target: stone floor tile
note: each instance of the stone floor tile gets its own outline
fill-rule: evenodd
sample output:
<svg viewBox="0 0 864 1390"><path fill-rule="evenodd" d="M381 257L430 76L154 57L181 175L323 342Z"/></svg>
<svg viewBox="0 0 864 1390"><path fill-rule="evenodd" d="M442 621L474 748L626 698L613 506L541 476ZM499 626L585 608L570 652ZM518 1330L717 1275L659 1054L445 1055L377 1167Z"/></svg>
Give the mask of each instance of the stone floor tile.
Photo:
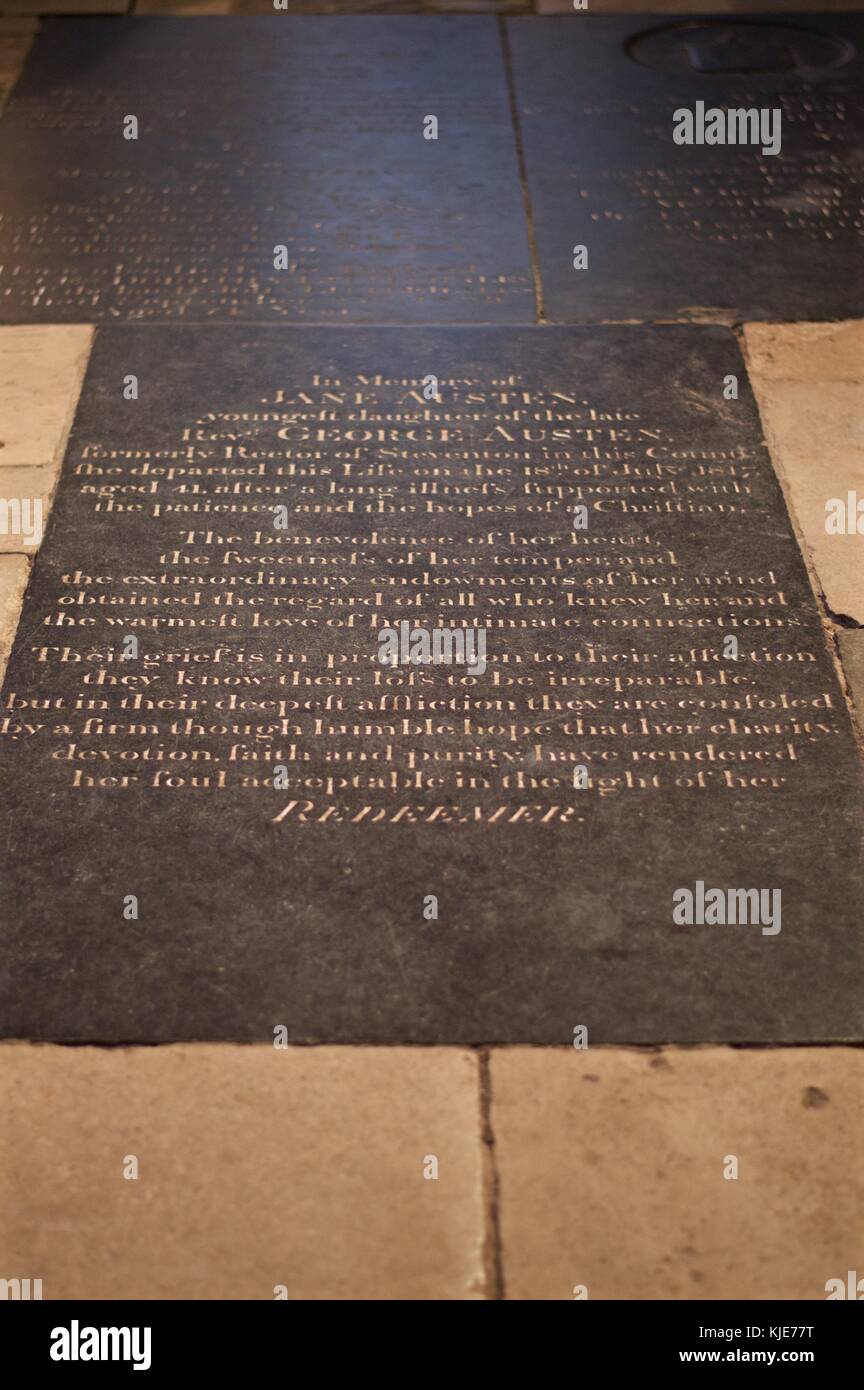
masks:
<svg viewBox="0 0 864 1390"><path fill-rule="evenodd" d="M193 19L52 20L43 24L0 126L0 185L6 189L0 232L0 318L17 323L260 319L267 322L509 322L534 317L535 298L505 70L496 22L488 16L392 15L305 18L270 14L214 17L205 26ZM134 150L120 151L120 121L141 81L141 137ZM423 136L426 112L447 132L439 143ZM56 123L56 84L63 83L63 121ZM97 109L104 138L93 139L90 122ZM209 81L189 84L189 72L206 72ZM103 231L93 235L94 207Z"/></svg>
<svg viewBox="0 0 864 1390"><path fill-rule="evenodd" d="M87 325L18 325L0 327L0 470L10 468L59 468L77 403L93 337L93 329ZM0 487L5 485L0 473Z"/></svg>
<svg viewBox="0 0 864 1390"><path fill-rule="evenodd" d="M42 1278L44 1299L273 1299L276 1286L286 1286L288 1299L479 1299L484 1293L483 1167L476 1056L454 1049L275 1048L270 1046L177 1046L136 1049L67 1048L11 1044L0 1047L0 1094L4 1119L0 1141L0 1236L4 1276ZM437 1181L423 1178L434 1157L438 1164Z"/></svg>
<svg viewBox="0 0 864 1390"><path fill-rule="evenodd" d="M0 555L32 555L38 550L44 536L57 477L56 471L46 468L2 468L0 472Z"/></svg>
<svg viewBox="0 0 864 1390"><path fill-rule="evenodd" d="M826 504L833 499L845 504L850 491L864 501L864 321L831 324L809 323L780 325L750 322L744 326L749 371L774 461L831 613L864 622L864 534L828 534Z"/></svg>
<svg viewBox="0 0 864 1390"><path fill-rule="evenodd" d="M842 322L819 323L807 322L782 324L748 323L744 327L748 356L751 367L761 381L776 383L822 380L836 382L861 383L864 378L864 319Z"/></svg>
<svg viewBox="0 0 864 1390"><path fill-rule="evenodd" d="M2 681L8 656L16 630L25 588L29 574L29 566L27 558L23 555L0 555L0 684Z"/></svg>
<svg viewBox="0 0 864 1390"><path fill-rule="evenodd" d="M864 1242L864 1177L859 1160L864 1132L864 1052L847 1048L756 1050L708 1048L643 1051L589 1046L586 1050L512 1049L493 1051L491 1066L492 1124L499 1181L501 1235L506 1296L512 1299L573 1299L575 1285L587 1286L589 1299L824 1299L826 1281L860 1267ZM733 1156L738 1161L738 1180L723 1178Z"/></svg>
<svg viewBox="0 0 864 1390"><path fill-rule="evenodd" d="M507 20L513 84L544 316L548 322L720 322L864 319L864 279L860 272L860 169L856 152L864 142L864 116L856 101L864 79L864 20L860 14L829 16L816 28L802 22L755 27L731 14L713 21L671 16L666 24L647 14L590 15L572 21L531 16ZM762 160L736 138L715 148L676 124L698 94L722 108L734 109L743 92L754 109L783 110L782 129L773 131L783 158ZM832 93L817 117L805 71Z"/></svg>
<svg viewBox="0 0 864 1390"><path fill-rule="evenodd" d="M860 926L858 854L864 805L856 744L819 612L767 451L735 336L729 330L688 326L506 329L274 328L215 324L100 327L50 525L26 598L8 674L25 710L66 709L60 729L37 717L33 734L2 749L6 772L17 787L16 817L1 840L0 918L5 924L0 1033L8 1037L85 1042L261 1041L282 1018L294 1043L566 1043L575 1021L592 1025L592 1043L845 1042L864 1035L860 981L849 959ZM172 577L173 568L229 579L270 571L290 556L299 576L317 545L317 507L376 494L336 488L330 463L307 470L285 557L256 549L269 498L287 496L276 436L262 435L257 413L293 381L292 428L312 431L319 409L304 391L324 376L363 383L369 418L402 420L405 381L421 382L431 360L448 383L446 439L431 433L419 458L474 477L462 440L485 439L499 488L511 488L515 556L531 535L555 561L570 550L562 502L524 490L508 439L515 423L490 390L502 368L528 400L579 399L606 421L626 403L680 489L666 517L654 472L637 470L625 486L636 505L612 532L653 568L638 623L616 632L599 616L567 617L569 591L556 589L539 636L496 628L493 555L476 560L478 611L489 614L493 687L462 708L512 710L513 730L491 718L434 725L435 775L415 781L425 725L365 723L378 704L375 639L310 625L294 648L312 670L349 649L358 661L329 718L300 691L286 727L269 722L283 686L284 626L259 625L245 600L227 626L222 585ZM631 645L675 678L697 606L706 647L693 649L687 685L704 684L710 700L649 685L675 722L623 721L645 693L592 670L594 653L629 662ZM782 890L783 920L718 929L675 922L673 893L692 883ZM149 699L178 680L172 663L211 629L213 663L255 651L261 670L229 724L222 672L194 689L194 707ZM416 544L416 459L402 443L381 488L390 515L387 551ZM636 602L613 549L582 554L575 581L596 614ZM411 801L394 804L383 772L334 778L334 753L392 758L393 791L412 787ZM737 630L744 645L728 706L719 685L720 625L752 610ZM373 605L381 581L352 549L335 559L350 581L351 604ZM415 622L453 621L456 577L411 602ZM506 663L541 650L589 700L540 673L510 677ZM227 547L187 530L194 517L222 517L228 487L237 489ZM468 555L477 518L454 506L444 541ZM332 438L353 439L353 407L336 397L326 406ZM124 894L138 895L146 930L117 932ZM573 747L584 748L592 785L573 798ZM741 376L741 398L722 413L716 406L727 373ZM482 750L485 767L475 794L456 773ZM120 670L120 638L138 635L142 661ZM276 791L267 763L292 764L288 790ZM128 713L127 690L145 695L146 722ZM230 484L216 451L227 434L233 445ZM422 916L425 895L441 895L441 922ZM122 399L123 375L139 377L140 401ZM336 593L313 597L311 623L325 602L346 613ZM89 683L106 689L95 707L78 699ZM746 507L737 505L741 458L747 459ZM773 711L769 725L743 718L749 707ZM322 835L307 832L306 814L326 817ZM645 543L642 510L662 527ZM547 467L532 434L529 466ZM411 892L393 895L394 863ZM620 745L619 763L605 761L609 736ZM694 440L711 466L688 460ZM717 705L741 722L715 723ZM725 501L701 519L704 499Z"/></svg>

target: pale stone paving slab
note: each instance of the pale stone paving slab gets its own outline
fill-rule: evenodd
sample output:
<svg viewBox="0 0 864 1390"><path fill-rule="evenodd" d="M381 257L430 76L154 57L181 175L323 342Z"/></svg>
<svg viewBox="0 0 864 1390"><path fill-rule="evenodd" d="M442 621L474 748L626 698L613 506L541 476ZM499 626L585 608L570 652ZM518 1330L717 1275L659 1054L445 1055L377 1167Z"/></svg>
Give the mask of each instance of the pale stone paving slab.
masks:
<svg viewBox="0 0 864 1390"><path fill-rule="evenodd" d="M862 580L864 534L829 534L826 530L826 504L832 499L846 500L849 492L864 500L864 320L842 323L744 324L744 332L749 372L773 458L831 613L864 623L864 584Z"/></svg>
<svg viewBox="0 0 864 1390"><path fill-rule="evenodd" d="M575 1285L587 1286L589 1299L825 1299L827 1281L860 1267L864 1227L864 1178L858 1158L864 1136L861 1094L864 1083L864 1053L854 1049L741 1050L724 1048L666 1049L655 1052L590 1046L586 1049L497 1049L491 1056L492 1124L500 1188L500 1214L506 1296L513 1299L573 1299ZM733 1157L738 1161L738 1179L723 1177Z"/></svg>
<svg viewBox="0 0 864 1390"><path fill-rule="evenodd" d="M0 682L2 682L8 656L16 630L24 593L29 573L29 563L24 555L0 555Z"/></svg>
<svg viewBox="0 0 864 1390"><path fill-rule="evenodd" d="M94 332L90 325L0 326L0 555L34 554L41 543L85 371Z"/></svg>
<svg viewBox="0 0 864 1390"><path fill-rule="evenodd" d="M34 555L42 543L53 498L58 473L46 468L5 468L0 471L0 555Z"/></svg>
<svg viewBox="0 0 864 1390"><path fill-rule="evenodd" d="M286 1286L288 1299L476 1299L484 1297L483 1147L479 1130L478 1063L475 1055L455 1049L278 1049L271 1046L182 1046L116 1050L9 1045L0 1048L0 1091L4 1121L0 1143L0 1237L4 1275L41 1277L44 1299L273 1299L276 1286ZM124 1178L130 1155L138 1160L138 1179ZM438 1179L423 1177L433 1157L438 1161Z"/></svg>
<svg viewBox="0 0 864 1390"><path fill-rule="evenodd" d="M59 469L78 399L93 338L93 327L77 325L21 325L0 327L0 468L38 468ZM123 388L118 378L118 392Z"/></svg>

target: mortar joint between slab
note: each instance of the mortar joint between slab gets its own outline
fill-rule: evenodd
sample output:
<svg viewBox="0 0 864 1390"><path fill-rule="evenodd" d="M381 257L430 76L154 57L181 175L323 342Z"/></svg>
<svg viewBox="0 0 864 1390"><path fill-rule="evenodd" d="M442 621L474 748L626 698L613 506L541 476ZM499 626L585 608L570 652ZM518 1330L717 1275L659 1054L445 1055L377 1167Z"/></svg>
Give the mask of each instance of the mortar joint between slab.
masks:
<svg viewBox="0 0 864 1390"><path fill-rule="evenodd" d="M480 1134L483 1147L483 1182L485 1229L484 1234L484 1264L486 1275L486 1296L489 1301L502 1301L506 1298L505 1288L500 1210L500 1175L497 1162L492 1112L491 1048L481 1048L478 1053L479 1103Z"/></svg>
<svg viewBox="0 0 864 1390"><path fill-rule="evenodd" d="M511 51L505 18L499 14L497 21L499 31L514 139L530 257L534 290L537 323L545 323L545 308L533 211L527 176L527 167L519 118Z"/></svg>
<svg viewBox="0 0 864 1390"><path fill-rule="evenodd" d="M773 437L764 408L762 396L764 383L754 366L746 333L747 323L743 321L735 330L741 356L757 408L765 448L780 486L793 534L803 561L822 627L824 641L841 688L856 744L864 756L864 721L855 706L838 641L838 630L862 630L856 621L834 612L829 606L826 593L805 533L794 504L792 491L783 461L781 445Z"/></svg>

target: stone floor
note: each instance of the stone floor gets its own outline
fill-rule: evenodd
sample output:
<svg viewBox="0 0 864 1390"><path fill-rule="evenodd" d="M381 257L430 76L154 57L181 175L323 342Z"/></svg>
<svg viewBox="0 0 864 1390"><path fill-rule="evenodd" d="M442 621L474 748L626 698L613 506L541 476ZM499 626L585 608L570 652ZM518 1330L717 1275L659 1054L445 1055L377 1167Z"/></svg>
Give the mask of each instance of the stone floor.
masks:
<svg viewBox="0 0 864 1390"><path fill-rule="evenodd" d="M819 1299L827 1280L855 1266L863 1235L864 1183L857 1157L864 1134L864 1052L858 1048L451 1048L287 1048L199 1044L137 1048L96 1048L0 1043L0 1248L9 1267L40 1271L46 1298L267 1298L279 1284L300 1298L568 1299L580 1285L597 1298ZM828 325L744 325L744 341L775 462L788 494L817 591L833 601L823 609L857 718L864 725L864 634L848 611L860 620L861 589L841 547L824 547L817 517L825 488L811 464L818 455L828 476L852 487L859 474L864 322ZM89 328L0 327L0 480L38 472L40 492L51 498L89 348ZM0 661L5 661L20 609L31 557L0 553ZM829 433L820 412L819 449L811 398L831 400ZM139 1182L123 1181L129 1154L140 1162ZM738 1181L723 1180L728 1155L740 1160ZM431 1157L437 1160L437 1180L426 1179Z"/></svg>
<svg viewBox="0 0 864 1390"><path fill-rule="evenodd" d="M864 1052L857 1046L805 1047L332 1047L184 1044L151 1047L69 1047L22 1042L0 1044L0 1274L29 1271L43 1279L45 1298L574 1299L822 1299L826 1281L860 1265L864 1240L863 1108ZM864 491L864 321L836 323L744 323L740 336L767 438L852 711L864 731L864 599L855 537L827 542L823 522L825 492ZM0 327L0 478L7 492L38 493L50 505L92 340L88 325ZM0 539L0 663L6 663L33 555L6 535ZM403 3L299 0L292 12L524 9L507 3ZM28 23L9 18L0 24L0 92L9 89L32 36ZM125 3L5 0L4 15L122 12ZM137 13L214 14L230 8L218 0L135 0ZM648 9L625 0L592 0L592 11ZM656 12L703 9L691 1L650 6ZM537 0L542 13L568 12L565 0ZM131 1159L138 1160L138 1182L123 1180ZM233 9L266 9L252 0L239 0ZM730 1157L738 1161L737 1181L727 1181Z"/></svg>
<svg viewBox="0 0 864 1390"><path fill-rule="evenodd" d="M294 1048L188 1045L130 1049L67 1048L9 1044L0 1050L0 1091L5 1119L0 1146L0 1197L4 1259L10 1268L39 1271L45 1298L269 1299L283 1285L290 1299L821 1299L827 1280L858 1266L864 1186L859 1163L864 1056L858 1049L598 1049ZM737 1181L723 1178L731 1156L739 1161ZM138 1160L138 1181L123 1180L131 1157Z"/></svg>
<svg viewBox="0 0 864 1390"><path fill-rule="evenodd" d="M0 0L0 15L98 14L205 15L236 13L269 13L275 8L290 14L344 14L489 13L507 15L534 13L542 14L633 13L637 14L712 13L745 14L754 12L754 5L747 0L286 0L278 4L273 0ZM776 0L761 0L756 8L761 13L823 10L848 11L864 7L864 0Z"/></svg>
<svg viewBox="0 0 864 1390"><path fill-rule="evenodd" d="M748 0L289 0L277 5L273 0L0 0L0 14L16 15L63 14L267 14L275 8L289 14L748 14L800 10L842 11L861 9L861 0L822 0L818 6L811 0L758 0L757 5Z"/></svg>

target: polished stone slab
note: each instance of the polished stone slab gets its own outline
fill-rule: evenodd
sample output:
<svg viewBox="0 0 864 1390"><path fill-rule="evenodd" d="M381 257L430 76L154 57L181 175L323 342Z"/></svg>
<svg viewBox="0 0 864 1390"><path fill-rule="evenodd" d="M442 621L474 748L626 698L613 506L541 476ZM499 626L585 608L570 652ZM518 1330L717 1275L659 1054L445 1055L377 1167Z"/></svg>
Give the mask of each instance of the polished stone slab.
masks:
<svg viewBox="0 0 864 1390"><path fill-rule="evenodd" d="M0 224L0 322L203 320L456 322L533 321L535 301L514 138L498 29L492 17L292 16L274 13L267 17L145 18L45 22L0 127L0 180L4 189L4 215Z"/></svg>
<svg viewBox="0 0 864 1390"><path fill-rule="evenodd" d="M45 541L37 558L3 691L0 1029L7 1036L79 1041L264 1040L359 1042L572 1042L585 1027L589 1042L861 1040L860 852L861 772L845 703L732 332L718 328L371 329L129 326L99 329ZM454 663L381 665L381 626L485 630L485 670ZM765 919L732 926L673 921L677 893L765 891Z"/></svg>
<svg viewBox="0 0 864 1390"><path fill-rule="evenodd" d="M785 19L771 14L756 24L731 17L661 16L518 19L507 22L546 316L551 321L711 320L848 318L864 312L864 221L861 210L864 55L864 16L794 14ZM780 153L762 155L768 145L674 143L675 111L696 112L701 101L705 110L780 111ZM575 247L587 247L588 269L574 269Z"/></svg>

